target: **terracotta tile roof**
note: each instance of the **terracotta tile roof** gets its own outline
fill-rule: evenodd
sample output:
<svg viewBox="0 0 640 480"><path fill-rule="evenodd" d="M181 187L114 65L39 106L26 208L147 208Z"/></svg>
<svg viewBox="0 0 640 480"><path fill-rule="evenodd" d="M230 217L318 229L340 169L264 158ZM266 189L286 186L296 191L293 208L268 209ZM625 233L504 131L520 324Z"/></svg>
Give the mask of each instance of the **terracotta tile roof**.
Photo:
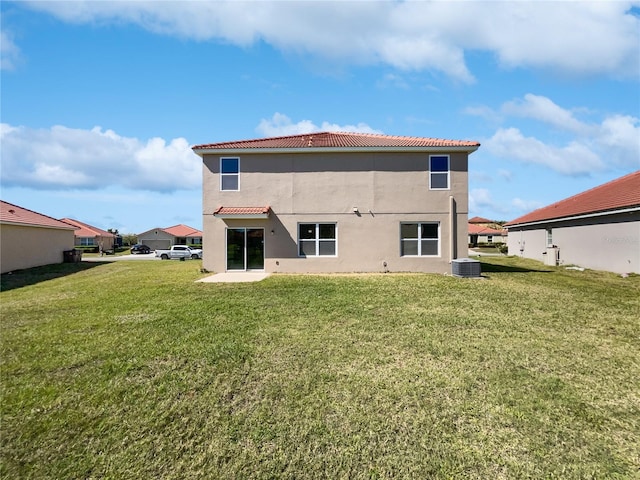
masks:
<svg viewBox="0 0 640 480"><path fill-rule="evenodd" d="M488 224L495 223L494 221L481 217L477 216L468 220L468 223L473 224Z"/></svg>
<svg viewBox="0 0 640 480"><path fill-rule="evenodd" d="M635 207L640 207L640 170L573 196L534 211L509 222L507 226L571 217L588 214L597 213Z"/></svg>
<svg viewBox="0 0 640 480"><path fill-rule="evenodd" d="M27 226L33 226L54 228L61 229L75 230L75 227L53 218L13 204L0 200L0 223L24 225Z"/></svg>
<svg viewBox="0 0 640 480"><path fill-rule="evenodd" d="M476 224L469 223L468 228L468 234L489 235L507 235L506 230L499 230L491 228Z"/></svg>
<svg viewBox="0 0 640 480"><path fill-rule="evenodd" d="M232 149L290 149L313 148L374 148L397 147L405 148L410 147L461 147L473 151L481 145L477 141L454 140L374 134L339 132L319 132L306 134L289 136L256 139L197 145L192 147L194 151L209 149L217 149L221 150Z"/></svg>
<svg viewBox="0 0 640 480"><path fill-rule="evenodd" d="M203 232L201 231L183 224L179 224L174 226L162 229L164 231L176 237L203 237Z"/></svg>
<svg viewBox="0 0 640 480"><path fill-rule="evenodd" d="M103 237L115 237L115 235L109 232L82 222L72 219L68 218L64 218L60 220L77 228L73 234L77 237L85 237L92 238L100 236Z"/></svg>
<svg viewBox="0 0 640 480"><path fill-rule="evenodd" d="M270 211L270 206L258 207L228 207L220 206L214 211L214 215L236 215L240 216L245 215L268 215Z"/></svg>

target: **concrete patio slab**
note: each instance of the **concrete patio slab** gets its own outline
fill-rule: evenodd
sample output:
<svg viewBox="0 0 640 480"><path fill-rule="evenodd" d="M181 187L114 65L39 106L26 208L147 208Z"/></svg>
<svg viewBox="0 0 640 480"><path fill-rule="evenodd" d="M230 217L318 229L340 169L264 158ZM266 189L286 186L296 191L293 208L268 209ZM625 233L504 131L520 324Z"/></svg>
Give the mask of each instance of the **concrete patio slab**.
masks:
<svg viewBox="0 0 640 480"><path fill-rule="evenodd" d="M211 283L231 283L254 282L258 282L266 278L271 274L262 272L225 272L223 273L218 273L196 281L198 282Z"/></svg>

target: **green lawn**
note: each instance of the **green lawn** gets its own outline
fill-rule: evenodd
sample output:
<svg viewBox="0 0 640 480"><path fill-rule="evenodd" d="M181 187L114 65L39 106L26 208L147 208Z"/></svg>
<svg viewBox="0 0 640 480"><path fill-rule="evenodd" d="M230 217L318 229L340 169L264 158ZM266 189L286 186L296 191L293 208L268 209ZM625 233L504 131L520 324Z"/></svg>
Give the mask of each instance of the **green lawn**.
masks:
<svg viewBox="0 0 640 480"><path fill-rule="evenodd" d="M273 276L257 284L199 284L201 262L129 262L65 264L2 276L1 305L1 371L0 478L151 478L174 479L197 478L506 478L638 478L640 462L640 319L640 276L625 278L608 273L571 271L507 257L483 257L483 280L413 274L325 276Z"/></svg>

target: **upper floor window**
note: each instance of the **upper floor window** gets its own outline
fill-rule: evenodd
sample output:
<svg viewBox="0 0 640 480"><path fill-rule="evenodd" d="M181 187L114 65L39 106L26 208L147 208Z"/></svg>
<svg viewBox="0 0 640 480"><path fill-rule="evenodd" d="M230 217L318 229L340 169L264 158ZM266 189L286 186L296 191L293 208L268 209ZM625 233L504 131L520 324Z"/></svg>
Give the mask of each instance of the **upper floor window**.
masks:
<svg viewBox="0 0 640 480"><path fill-rule="evenodd" d="M439 156L432 155L430 159L429 171L430 175L430 189L449 189L449 179L450 159L448 155L437 155Z"/></svg>
<svg viewBox="0 0 640 480"><path fill-rule="evenodd" d="M400 225L401 235L401 256L439 256L439 223L403 223Z"/></svg>
<svg viewBox="0 0 640 480"><path fill-rule="evenodd" d="M240 158L238 158L220 158L220 190L239 191Z"/></svg>
<svg viewBox="0 0 640 480"><path fill-rule="evenodd" d="M302 223L298 225L298 234L299 256L303 257L316 256L335 256L337 253L337 229L335 223Z"/></svg>

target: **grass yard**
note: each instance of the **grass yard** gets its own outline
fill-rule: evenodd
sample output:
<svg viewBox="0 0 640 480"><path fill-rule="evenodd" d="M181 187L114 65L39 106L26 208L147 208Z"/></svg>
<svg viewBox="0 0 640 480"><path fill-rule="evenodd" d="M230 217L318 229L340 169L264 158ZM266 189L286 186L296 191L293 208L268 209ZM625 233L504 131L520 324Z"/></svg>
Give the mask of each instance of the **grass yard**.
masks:
<svg viewBox="0 0 640 480"><path fill-rule="evenodd" d="M491 478L639 478L640 459L640 276L624 278L609 273L569 271L509 257L482 257L484 281L436 275L273 276L257 284L198 284L200 262L129 262L65 264L2 276L1 294L1 369L0 478L298 478Z"/></svg>

